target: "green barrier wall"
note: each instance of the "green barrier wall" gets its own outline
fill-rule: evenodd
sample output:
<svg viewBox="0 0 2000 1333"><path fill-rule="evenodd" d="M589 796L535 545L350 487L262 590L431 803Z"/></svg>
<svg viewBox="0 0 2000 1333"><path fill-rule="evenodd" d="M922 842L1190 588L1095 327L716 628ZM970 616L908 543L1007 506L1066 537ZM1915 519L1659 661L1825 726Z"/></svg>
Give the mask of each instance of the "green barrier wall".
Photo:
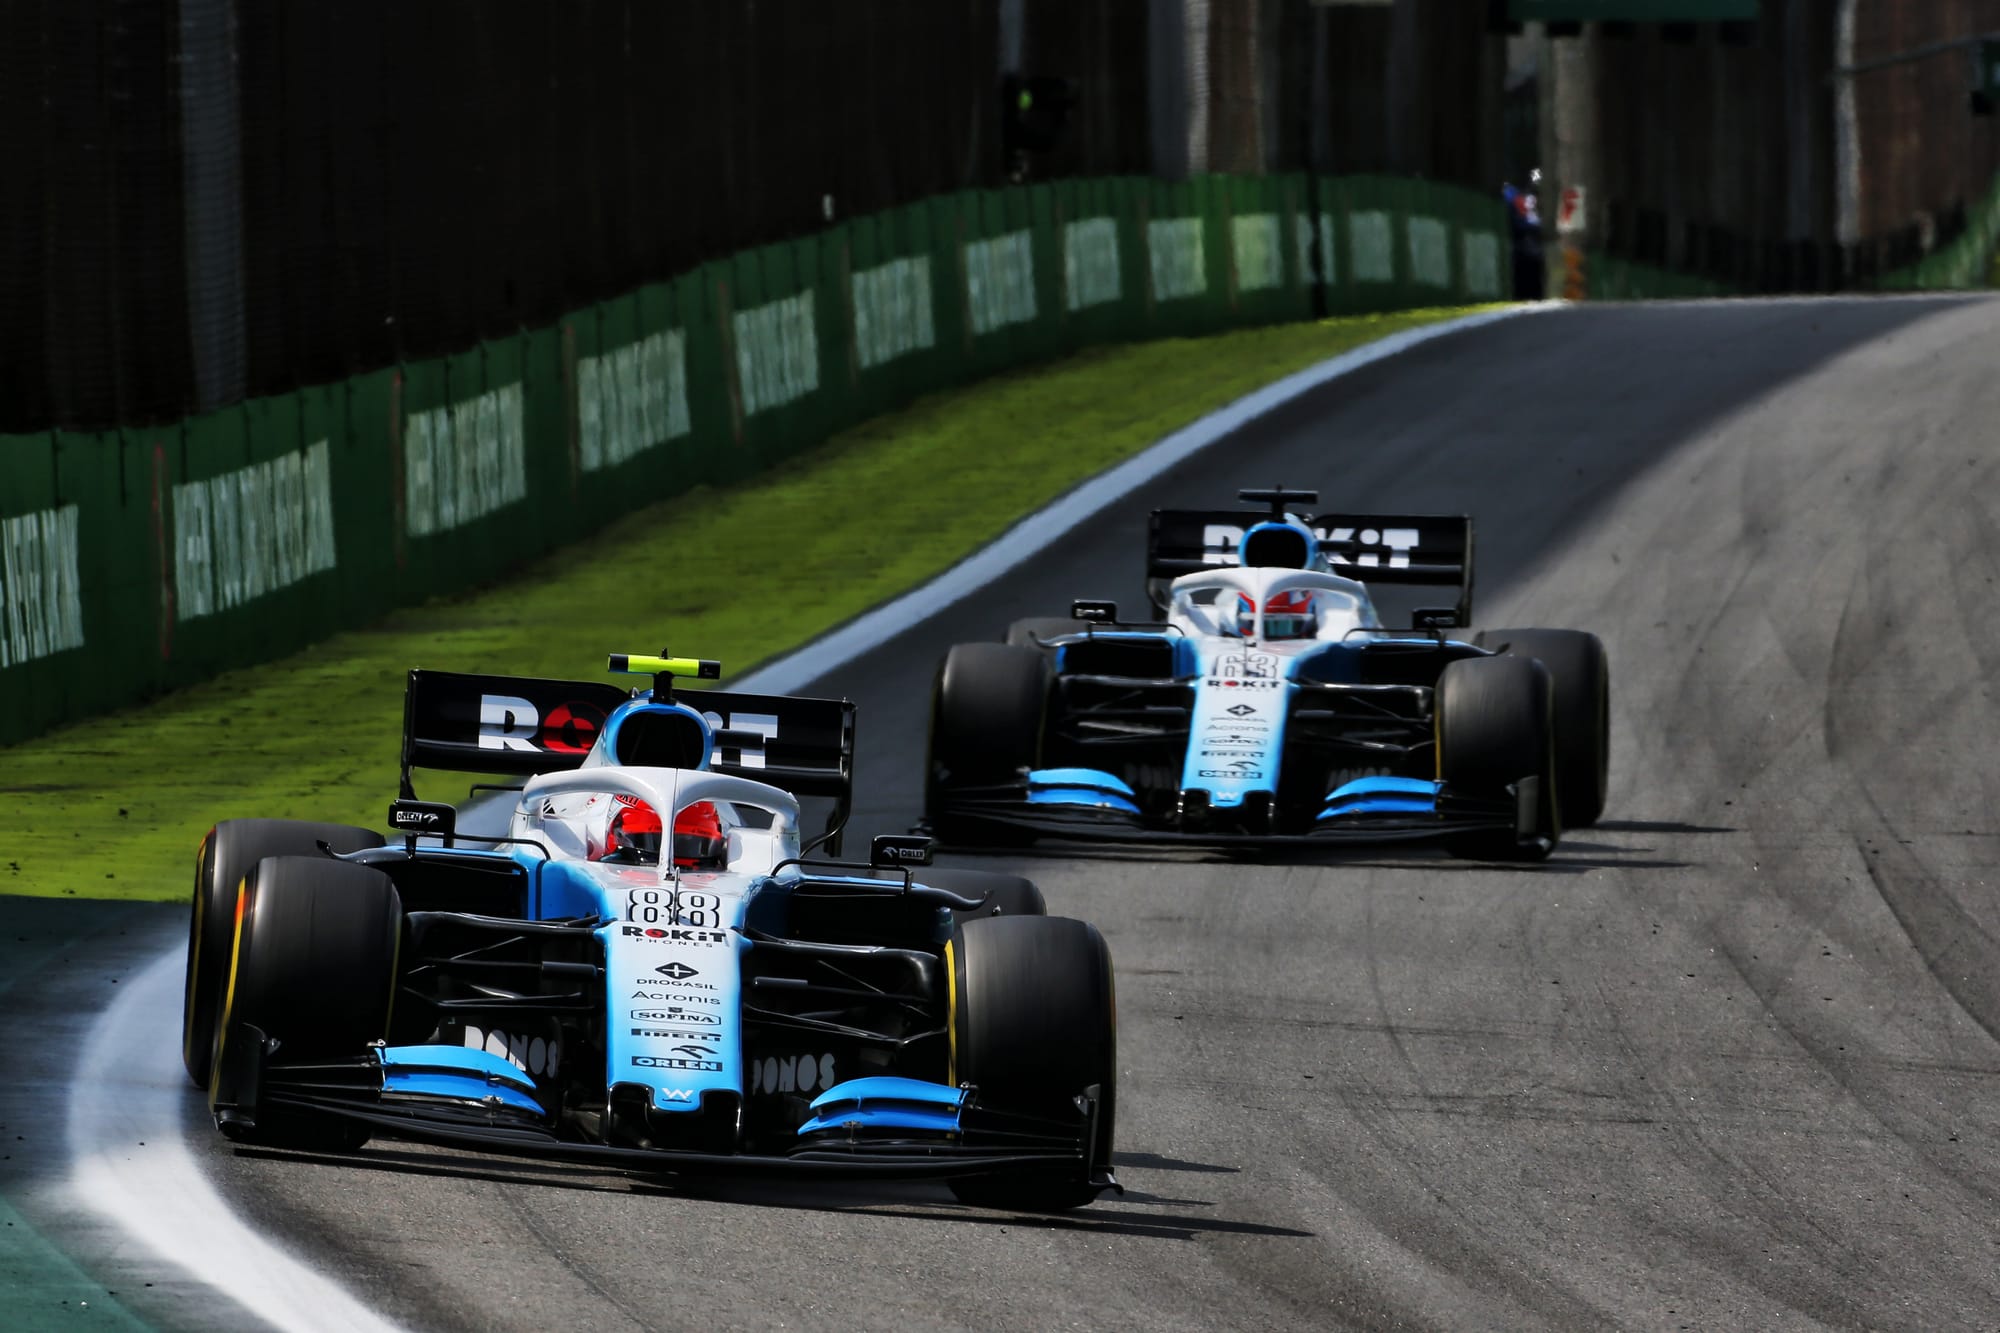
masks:
<svg viewBox="0 0 2000 1333"><path fill-rule="evenodd" d="M0 745L236 667L270 660L423 598L460 591L598 528L611 517L698 485L736 481L916 397L1088 346L1305 318L1313 308L1313 235L1321 242L1326 309L1346 313L1503 299L1507 272L1504 208L1497 199L1431 183L1384 178L1088 179L936 198L751 251L462 353L246 403L161 429L0 437Z"/></svg>

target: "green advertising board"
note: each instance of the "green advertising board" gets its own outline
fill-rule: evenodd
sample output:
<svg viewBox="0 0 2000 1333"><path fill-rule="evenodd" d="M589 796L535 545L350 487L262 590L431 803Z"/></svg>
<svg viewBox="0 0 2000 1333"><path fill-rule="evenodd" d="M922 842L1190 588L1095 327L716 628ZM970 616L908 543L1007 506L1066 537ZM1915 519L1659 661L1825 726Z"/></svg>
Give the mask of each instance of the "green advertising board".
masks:
<svg viewBox="0 0 2000 1333"><path fill-rule="evenodd" d="M1177 183L1125 176L953 193L748 251L469 348L140 430L0 437L0 683L13 705L0 713L0 747L68 721L286 653L399 606L479 585L642 504L775 466L850 425L951 385L1049 360L1077 347L1306 317L1315 303L1347 313L1502 298L1506 216L1495 194L1391 177L1207 177Z"/></svg>

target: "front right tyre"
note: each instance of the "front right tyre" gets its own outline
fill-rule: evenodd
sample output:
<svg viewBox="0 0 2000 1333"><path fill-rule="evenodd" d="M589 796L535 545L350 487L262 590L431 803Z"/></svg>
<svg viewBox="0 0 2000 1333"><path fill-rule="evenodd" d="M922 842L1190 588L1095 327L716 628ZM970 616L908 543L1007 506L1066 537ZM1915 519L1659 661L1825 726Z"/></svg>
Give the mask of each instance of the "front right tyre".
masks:
<svg viewBox="0 0 2000 1333"><path fill-rule="evenodd" d="M1029 840L1006 830L956 815L949 808L949 789L1006 784L1017 781L1039 762L1050 684L1050 669L1044 654L1035 648L1001 643L966 643L952 647L941 664L934 689L927 759L926 815L934 832L946 842Z"/></svg>
<svg viewBox="0 0 2000 1333"><path fill-rule="evenodd" d="M383 836L371 830L329 823L270 819L236 819L216 824L199 848L192 898L189 945L184 986L183 1063L193 1083L204 1090L209 1086L217 1021L229 970L239 887L260 861L272 856L315 856L321 841L340 854L383 845Z"/></svg>
<svg viewBox="0 0 2000 1333"><path fill-rule="evenodd" d="M1503 654L1540 660L1552 678L1552 710L1558 802L1566 828L1594 826L1603 814L1608 788L1610 729L1608 658L1602 643L1594 634L1571 629L1505 629L1484 631L1474 637L1475 644Z"/></svg>
<svg viewBox="0 0 2000 1333"><path fill-rule="evenodd" d="M1089 1159L1099 1171L1109 1167L1113 1148L1117 1073L1115 987L1108 947L1093 925L1067 918L1004 915L961 922L947 951L952 1078L955 1084L975 1086L980 1107L1073 1123L1080 1099L1094 1096L1098 1113L1089 1144ZM953 1180L950 1187L961 1201L982 1206L1044 1212L1065 1211L1088 1203L1098 1195L1087 1167L1061 1171L1026 1170Z"/></svg>
<svg viewBox="0 0 2000 1333"><path fill-rule="evenodd" d="M1515 827L1486 829L1451 835L1444 842L1451 855L1481 860L1526 861L1545 859L1561 834L1554 766L1551 681L1541 662L1521 656L1468 657L1451 663L1440 674L1434 696L1438 777L1450 792L1497 800L1519 792L1523 783L1532 781L1535 805L1529 837Z"/></svg>
<svg viewBox="0 0 2000 1333"><path fill-rule="evenodd" d="M231 963L214 1036L214 1072L220 1088L232 1043L248 1039L250 1028L261 1032L280 1064L355 1057L390 1031L404 917L398 892L387 874L376 868L329 858L280 856L262 859L244 880L231 943ZM227 1121L222 1128L234 1140L272 1146L325 1150L357 1148L368 1135L352 1121L268 1102L268 1095L256 1110L254 1124Z"/></svg>

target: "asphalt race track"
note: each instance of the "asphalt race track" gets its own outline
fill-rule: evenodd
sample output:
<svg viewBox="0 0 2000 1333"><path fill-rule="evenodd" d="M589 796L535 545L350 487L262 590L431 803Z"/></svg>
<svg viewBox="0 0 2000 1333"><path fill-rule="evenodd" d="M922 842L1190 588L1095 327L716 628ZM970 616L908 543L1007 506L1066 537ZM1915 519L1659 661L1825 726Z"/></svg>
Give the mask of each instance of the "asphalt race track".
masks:
<svg viewBox="0 0 2000 1333"><path fill-rule="evenodd" d="M393 1319L433 1329L1332 1327L1993 1327L2000 1318L2000 840L1992 757L2000 752L2000 449L2000 301L1896 299L1577 308L1455 335L1322 388L1213 448L969 603L947 608L817 686L861 700L861 832L904 827L915 816L928 682L942 646L1093 595L1140 607L1144 513L1154 505L1224 503L1239 484L1318 485L1328 506L1472 512L1478 523L1481 625L1580 625L1605 637L1614 667L1614 781L1605 825L1573 836L1544 867L1490 869L1407 852L1302 865L1116 855L1031 857L1053 911L1097 921L1110 940L1121 985L1120 1196L1056 1221L966 1209L928 1185L848 1192L669 1183L383 1144L346 1161L238 1151L194 1125L200 1163L248 1221L302 1252Z"/></svg>

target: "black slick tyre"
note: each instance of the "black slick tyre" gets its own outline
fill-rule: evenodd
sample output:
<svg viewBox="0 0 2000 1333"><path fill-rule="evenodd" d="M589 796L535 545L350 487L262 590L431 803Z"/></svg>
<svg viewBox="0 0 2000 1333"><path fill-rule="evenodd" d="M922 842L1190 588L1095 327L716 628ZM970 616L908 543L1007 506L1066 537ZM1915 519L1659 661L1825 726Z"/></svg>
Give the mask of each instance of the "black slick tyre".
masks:
<svg viewBox="0 0 2000 1333"><path fill-rule="evenodd" d="M1099 1169L1109 1168L1113 1146L1116 1097L1116 1015L1113 971L1106 943L1094 926L1073 919L1023 915L974 919L956 929L949 951L951 1076L958 1084L975 1086L980 1107L1073 1123L1078 1099L1089 1092L1096 1098L1097 1114L1089 1155ZM1056 1172L1018 1171L998 1176L961 1178L950 1183L958 1199L971 1204L1031 1211L1062 1211L1089 1203L1097 1194L1083 1169Z"/></svg>
<svg viewBox="0 0 2000 1333"><path fill-rule="evenodd" d="M216 1025L227 980L238 888L247 874L268 856L318 856L317 844L324 841L336 852L345 853L383 845L383 837L371 830L329 823L267 819L239 819L218 823L202 842L198 854L192 898L188 956L184 987L183 1062L195 1086L206 1089L209 1084Z"/></svg>
<svg viewBox="0 0 2000 1333"><path fill-rule="evenodd" d="M1439 676L1434 699L1439 778L1451 792L1470 797L1501 799L1525 780L1534 779L1538 796L1533 835L1523 840L1514 829L1495 829L1452 835L1444 844L1452 855L1474 859L1519 861L1543 859L1561 833L1554 777L1551 682L1541 663L1529 658L1503 656L1463 659L1449 664Z"/></svg>
<svg viewBox="0 0 2000 1333"><path fill-rule="evenodd" d="M1555 771L1559 805L1566 828L1593 826L1602 816L1608 789L1610 731L1608 658L1601 641L1593 634L1572 629L1530 629L1487 630L1475 637L1475 644L1510 655L1539 660L1552 676Z"/></svg>
<svg viewBox="0 0 2000 1333"><path fill-rule="evenodd" d="M1048 662L1039 650L1008 644L970 643L953 646L947 653L935 682L927 762L926 812L934 832L945 841L1008 841L1001 829L954 816L946 807L950 790L1015 782L1039 760L1050 678Z"/></svg>
<svg viewBox="0 0 2000 1333"><path fill-rule="evenodd" d="M262 860L243 881L241 917L231 944L235 963L225 989L215 1043L216 1066L228 1059L229 1044L253 1026L275 1045L269 1057L275 1065L359 1056L371 1042L385 1038L391 1021L403 923L401 901L392 881L379 869L320 857L275 857ZM326 1150L358 1147L367 1132L344 1120L267 1104L259 1108L254 1128L240 1123L224 1126L233 1139L265 1145Z"/></svg>
<svg viewBox="0 0 2000 1333"><path fill-rule="evenodd" d="M1045 916L1047 912L1045 900L1038 886L1031 880L1022 876L978 869L933 867L917 871L916 881L966 898L981 900L981 906L971 909L953 909L954 918L960 922L995 916Z"/></svg>

